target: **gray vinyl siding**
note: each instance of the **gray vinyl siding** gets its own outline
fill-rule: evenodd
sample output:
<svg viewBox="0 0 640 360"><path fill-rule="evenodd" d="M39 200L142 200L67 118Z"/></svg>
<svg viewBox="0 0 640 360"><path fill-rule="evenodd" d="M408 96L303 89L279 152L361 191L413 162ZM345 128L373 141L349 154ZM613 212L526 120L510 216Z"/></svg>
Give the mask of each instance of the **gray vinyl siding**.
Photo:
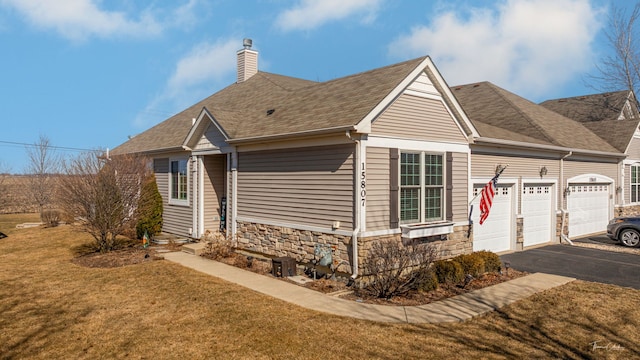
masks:
<svg viewBox="0 0 640 360"><path fill-rule="evenodd" d="M354 144L331 146L244 152L238 154L237 205L238 218L242 217L271 222L312 226L330 229L334 221L341 221L340 229L352 229L353 225L354 185L353 160Z"/></svg>
<svg viewBox="0 0 640 360"><path fill-rule="evenodd" d="M388 229L390 222L390 193L390 180L389 169L390 165L389 156L389 148L367 147L366 162L366 230L369 231Z"/></svg>
<svg viewBox="0 0 640 360"><path fill-rule="evenodd" d="M631 141L626 153L627 154L629 159L640 159L640 139L634 137Z"/></svg>
<svg viewBox="0 0 640 360"><path fill-rule="evenodd" d="M472 177L492 178L495 174L496 165L509 166L503 171L502 177L511 177L540 178L540 167L547 167L547 173L541 181L545 179L558 180L560 173L559 161L552 159L544 159L517 157L513 157L496 155L472 154L471 158L472 164Z"/></svg>
<svg viewBox="0 0 640 360"><path fill-rule="evenodd" d="M467 142L465 137L445 107L441 100L430 99L413 95L403 94L382 114L372 123L372 134L409 139L416 139L434 141Z"/></svg>
<svg viewBox="0 0 640 360"><path fill-rule="evenodd" d="M169 197L169 157L165 158L158 158L154 159L154 171L159 191L163 199L163 232L184 236L190 236L189 229L192 228L193 222L192 218L193 214L192 207L192 178L190 170L188 170L189 176L189 206L184 206L170 205L168 201ZM189 169L191 165L189 161Z"/></svg>
<svg viewBox="0 0 640 360"><path fill-rule="evenodd" d="M586 174L597 174L606 176L612 178L617 184L619 180L618 173L618 164L614 163L581 162L568 160L564 162L565 181L573 177Z"/></svg>
<svg viewBox="0 0 640 360"><path fill-rule="evenodd" d="M210 149L219 149L221 144L225 144L225 139L221 132L217 128L217 127L213 125L209 125L207 129L203 135L199 140L195 147L195 150Z"/></svg>
<svg viewBox="0 0 640 360"><path fill-rule="evenodd" d="M560 161L557 159L546 159L519 157L513 157L496 155L476 154L472 154L471 158L472 164L472 177L489 178L495 176L495 170L497 165L508 166L501 175L502 178L518 178L518 189L522 188L522 178L535 179L539 179L540 183L556 181L558 185L556 189L557 206L561 206L563 186L559 184L560 174ZM540 169L545 166L547 170L547 174L540 178ZM521 198L519 195L517 207L519 214L521 207Z"/></svg>
<svg viewBox="0 0 640 360"><path fill-rule="evenodd" d="M390 219L389 202L390 204L389 155L389 148L367 147L367 152L366 161L367 165L366 174L367 183L366 202L366 231L372 231L389 229ZM468 155L465 153L453 153L452 186L452 200L453 222L462 222L466 221L468 208L467 204L468 192Z"/></svg>
<svg viewBox="0 0 640 360"><path fill-rule="evenodd" d="M215 231L219 229L220 221L220 207L222 199L225 195L226 183L225 179L226 175L226 155L213 155L204 157L204 182L203 186L204 196L204 229Z"/></svg>
<svg viewBox="0 0 640 360"><path fill-rule="evenodd" d="M452 153L453 157L452 186L452 198L453 222L465 222L468 218L468 154L464 153Z"/></svg>

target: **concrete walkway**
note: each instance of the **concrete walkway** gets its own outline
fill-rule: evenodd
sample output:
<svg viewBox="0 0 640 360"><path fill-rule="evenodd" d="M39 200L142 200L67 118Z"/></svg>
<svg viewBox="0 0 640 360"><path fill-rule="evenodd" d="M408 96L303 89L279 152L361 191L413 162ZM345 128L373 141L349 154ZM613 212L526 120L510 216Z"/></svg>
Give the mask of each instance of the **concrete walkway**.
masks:
<svg viewBox="0 0 640 360"><path fill-rule="evenodd" d="M275 298L309 309L336 315L378 322L395 323L436 323L464 321L527 297L538 292L568 283L575 279L561 276L537 273L447 299L419 306L390 306L360 303L328 295L280 280L241 269L225 264L182 252L163 253L165 259L242 286Z"/></svg>

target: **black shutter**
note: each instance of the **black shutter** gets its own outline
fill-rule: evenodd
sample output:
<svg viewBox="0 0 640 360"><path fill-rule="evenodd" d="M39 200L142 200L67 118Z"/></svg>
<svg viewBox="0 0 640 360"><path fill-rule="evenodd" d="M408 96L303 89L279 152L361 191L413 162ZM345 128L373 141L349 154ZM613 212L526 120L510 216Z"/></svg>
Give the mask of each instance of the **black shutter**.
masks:
<svg viewBox="0 0 640 360"><path fill-rule="evenodd" d="M451 152L446 152L446 164L445 168L446 174L445 178L446 178L445 194L446 212L446 220L452 221L453 217L452 201L453 185L452 175L453 173L453 157Z"/></svg>
<svg viewBox="0 0 640 360"><path fill-rule="evenodd" d="M390 166L389 173L390 179L389 177L390 190L389 194L390 222L390 229L395 229L399 227L399 211L398 207L399 201L399 149L395 148L389 148L389 162Z"/></svg>

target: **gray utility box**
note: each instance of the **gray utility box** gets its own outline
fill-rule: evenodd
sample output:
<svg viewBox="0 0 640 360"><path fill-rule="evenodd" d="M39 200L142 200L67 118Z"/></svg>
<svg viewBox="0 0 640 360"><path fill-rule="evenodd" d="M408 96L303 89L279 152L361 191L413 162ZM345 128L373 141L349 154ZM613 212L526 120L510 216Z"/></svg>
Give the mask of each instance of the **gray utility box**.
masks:
<svg viewBox="0 0 640 360"><path fill-rule="evenodd" d="M284 277L293 276L297 275L296 270L296 263L294 258L288 257L280 257L272 259L272 275L275 277Z"/></svg>

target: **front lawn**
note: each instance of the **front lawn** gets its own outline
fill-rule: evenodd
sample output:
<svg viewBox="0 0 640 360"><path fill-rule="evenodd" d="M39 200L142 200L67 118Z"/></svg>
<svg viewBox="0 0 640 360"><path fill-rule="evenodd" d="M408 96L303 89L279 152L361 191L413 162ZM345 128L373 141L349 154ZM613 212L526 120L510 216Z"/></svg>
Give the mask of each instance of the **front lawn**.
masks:
<svg viewBox="0 0 640 360"><path fill-rule="evenodd" d="M88 235L61 226L56 228L12 229L8 238L0 240L0 358L115 358L158 359L173 358L196 359L213 358L236 359L310 359L383 358L387 359L428 358L599 358L626 359L640 356L637 332L640 327L640 291L608 285L577 281L543 293L464 323L432 325L380 324L333 316L300 308L166 261L149 261L117 268L87 268L73 263L74 249L92 240ZM16 219L7 220L0 215L0 223L15 223Z"/></svg>

